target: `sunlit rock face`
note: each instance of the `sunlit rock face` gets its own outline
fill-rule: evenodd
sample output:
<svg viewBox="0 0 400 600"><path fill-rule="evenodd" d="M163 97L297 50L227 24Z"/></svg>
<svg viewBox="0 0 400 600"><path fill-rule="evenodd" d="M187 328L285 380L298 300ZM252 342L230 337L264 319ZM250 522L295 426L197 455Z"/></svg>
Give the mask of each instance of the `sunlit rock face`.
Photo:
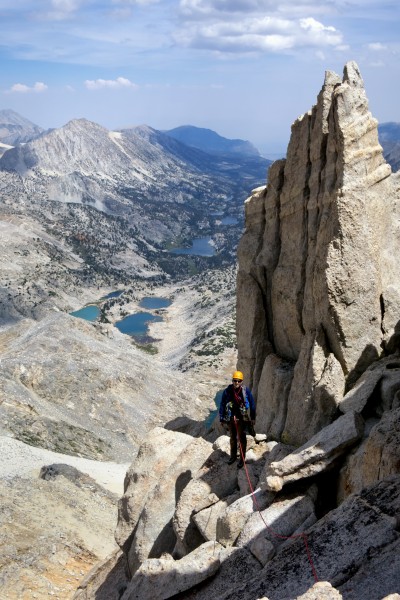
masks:
<svg viewBox="0 0 400 600"><path fill-rule="evenodd" d="M301 444L337 416L342 398L368 366L388 348L392 352L400 313L400 278L396 259L399 255L400 180L385 161L378 140L377 122L368 110L368 101L357 65L351 61L345 66L343 79L331 72L326 73L324 84L314 107L294 123L286 159L278 161L270 168L267 187L256 189L246 203L246 229L239 246L239 269L237 285L237 324L239 364L256 395L264 432L288 443Z"/></svg>

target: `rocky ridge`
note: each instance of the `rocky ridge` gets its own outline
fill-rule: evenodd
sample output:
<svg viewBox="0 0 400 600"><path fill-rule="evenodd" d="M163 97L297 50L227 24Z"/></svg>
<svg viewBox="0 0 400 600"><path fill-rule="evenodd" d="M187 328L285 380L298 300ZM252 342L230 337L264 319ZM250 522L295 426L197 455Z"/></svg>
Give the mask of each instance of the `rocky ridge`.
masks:
<svg viewBox="0 0 400 600"><path fill-rule="evenodd" d="M94 570L74 594L77 600L155 599L284 600L323 598L352 600L398 598L400 589L400 466L399 453L400 367L398 326L400 310L398 272L394 264L399 255L398 238L399 176L392 176L377 140L376 121L371 117L357 64L347 63L343 79L329 72L315 108L294 123L287 159L272 166L267 187L256 191L246 205L246 230L239 249L237 321L240 366L257 394L256 438L249 437L245 471L227 463L230 440L216 426L212 438L196 440L184 433L152 429L127 474L124 494L120 501L116 538L122 553Z"/></svg>
<svg viewBox="0 0 400 600"><path fill-rule="evenodd" d="M230 156L219 160L203 151L189 147L170 137L147 126L120 131L110 131L95 123L82 119L71 121L61 128L52 130L29 142L6 151L0 159L0 179L8 190L15 188L13 196L28 197L35 202L50 201L84 205L124 219L126 225L134 230L135 235L150 244L162 245L180 238L191 239L195 230L209 230L210 212L234 208L242 203L249 176L253 181L262 180L269 161L260 157Z"/></svg>

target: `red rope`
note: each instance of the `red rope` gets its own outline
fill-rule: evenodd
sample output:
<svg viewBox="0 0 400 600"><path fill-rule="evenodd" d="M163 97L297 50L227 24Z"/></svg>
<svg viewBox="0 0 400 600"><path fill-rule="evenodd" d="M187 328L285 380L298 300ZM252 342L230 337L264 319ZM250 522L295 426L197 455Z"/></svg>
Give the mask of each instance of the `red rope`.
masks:
<svg viewBox="0 0 400 600"><path fill-rule="evenodd" d="M260 508L257 501L255 494L249 475L246 463L245 462L245 457L240 439L237 422L237 419L234 415L234 419L241 457L243 462L249 487L251 491L253 502L266 528L271 534L280 539L285 539L283 540L291 539L302 538L313 575L315 582L319 581L317 573L314 565L309 547L307 535L303 532L298 534L287 536L282 535L274 531L266 522L263 516Z"/></svg>

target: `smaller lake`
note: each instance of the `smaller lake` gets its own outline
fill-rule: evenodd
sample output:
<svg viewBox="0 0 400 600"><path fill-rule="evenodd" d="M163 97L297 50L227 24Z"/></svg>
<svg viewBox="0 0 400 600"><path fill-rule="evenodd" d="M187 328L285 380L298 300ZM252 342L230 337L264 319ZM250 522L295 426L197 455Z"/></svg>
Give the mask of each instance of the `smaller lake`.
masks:
<svg viewBox="0 0 400 600"><path fill-rule="evenodd" d="M144 297L139 304L139 307L147 309L157 309L166 308L170 306L171 305L171 301L165 298L159 297L154 297L156 296L152 297Z"/></svg>
<svg viewBox="0 0 400 600"><path fill-rule="evenodd" d="M114 324L119 330L122 333L136 337L145 337L148 333L148 324L151 322L159 322L163 321L163 318L157 315L153 315L147 312L141 312L130 315L119 321Z"/></svg>
<svg viewBox="0 0 400 600"><path fill-rule="evenodd" d="M99 317L100 313L100 309L95 305L88 305L76 311L69 313L73 316L76 317L90 321L94 321Z"/></svg>
<svg viewBox="0 0 400 600"><path fill-rule="evenodd" d="M101 298L101 300L109 299L118 297L122 294L124 290L119 290L121 291L116 291L112 292Z"/></svg>
<svg viewBox="0 0 400 600"><path fill-rule="evenodd" d="M170 250L171 253L175 254L190 255L194 255L206 257L210 257L215 255L215 249L210 243L211 239L209 236L204 238L197 238L193 240L191 248L175 248Z"/></svg>
<svg viewBox="0 0 400 600"><path fill-rule="evenodd" d="M220 405L222 398L223 390L219 390L216 394L214 398L215 406L216 404L216 409L211 411L205 421L206 430L208 431L211 427L215 419L218 414Z"/></svg>

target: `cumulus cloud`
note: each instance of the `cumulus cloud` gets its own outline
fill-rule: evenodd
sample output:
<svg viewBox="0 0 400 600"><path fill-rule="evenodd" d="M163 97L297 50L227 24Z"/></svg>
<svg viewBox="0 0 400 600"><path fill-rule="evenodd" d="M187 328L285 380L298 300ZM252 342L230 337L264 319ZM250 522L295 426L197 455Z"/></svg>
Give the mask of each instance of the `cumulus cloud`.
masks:
<svg viewBox="0 0 400 600"><path fill-rule="evenodd" d="M342 44L342 34L332 26L326 26L318 21L311 17L294 20L270 16L253 17L229 21L215 20L193 24L185 28L175 35L177 43L188 47L199 48L229 52L277 52L299 48L309 47L320 48L336 46Z"/></svg>
<svg viewBox="0 0 400 600"><path fill-rule="evenodd" d="M8 93L28 93L32 92L39 93L46 91L48 88L48 86L42 82L36 82L32 87L28 86L24 84L18 83L14 84L8 91Z"/></svg>
<svg viewBox="0 0 400 600"><path fill-rule="evenodd" d="M339 45L342 41L342 36L333 26L326 26L310 17L308 18L303 18L298 21L301 29L306 32L310 45Z"/></svg>
<svg viewBox="0 0 400 600"><path fill-rule="evenodd" d="M135 88L139 87L128 79L121 77L116 78L118 79L112 80L99 79L95 80L86 80L85 83L86 88L90 90L96 90L108 88L108 89L129 88Z"/></svg>
<svg viewBox="0 0 400 600"><path fill-rule="evenodd" d="M270 52L275 53L291 51L308 47L316 50L343 45L343 36L336 28L316 19L315 15L331 12L336 0L332 3L322 5L314 0L282 0L281 4L273 0L180 0L180 8L181 28L175 34L174 38L177 44L187 47L214 50L230 53L266 53Z"/></svg>

